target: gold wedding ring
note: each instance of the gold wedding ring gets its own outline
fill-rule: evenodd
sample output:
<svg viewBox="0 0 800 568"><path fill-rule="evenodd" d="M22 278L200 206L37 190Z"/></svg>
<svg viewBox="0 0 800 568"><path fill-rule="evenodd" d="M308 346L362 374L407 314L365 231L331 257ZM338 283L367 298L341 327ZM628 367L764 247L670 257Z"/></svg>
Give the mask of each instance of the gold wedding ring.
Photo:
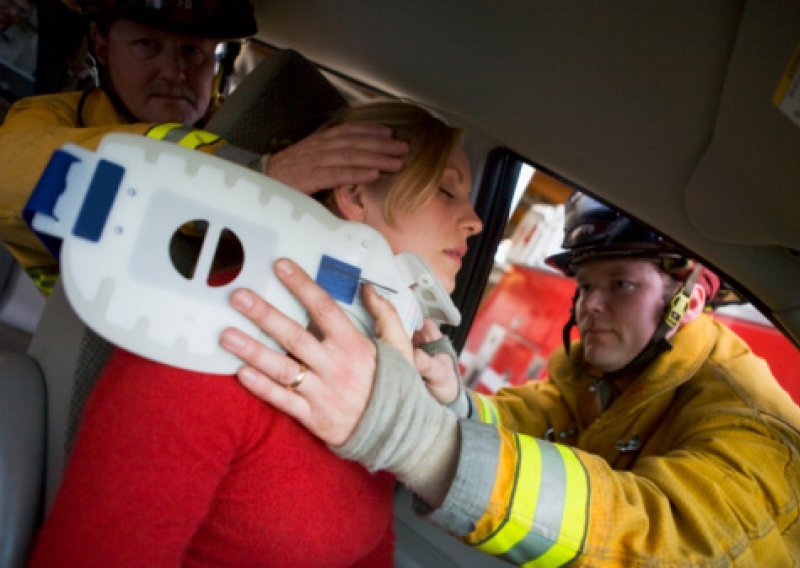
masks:
<svg viewBox="0 0 800 568"><path fill-rule="evenodd" d="M297 389L301 385L304 380L306 376L308 371L308 367L301 362L299 365L299 371L294 379L286 388L293 391Z"/></svg>

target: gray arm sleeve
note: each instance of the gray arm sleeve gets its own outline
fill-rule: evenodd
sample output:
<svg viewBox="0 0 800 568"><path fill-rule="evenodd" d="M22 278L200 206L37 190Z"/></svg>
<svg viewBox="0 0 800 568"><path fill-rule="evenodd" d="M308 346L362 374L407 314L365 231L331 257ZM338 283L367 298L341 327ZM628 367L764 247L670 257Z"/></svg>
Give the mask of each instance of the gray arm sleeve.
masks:
<svg viewBox="0 0 800 568"><path fill-rule="evenodd" d="M448 492L441 506L434 510L418 499L413 500L414 512L455 535L463 536L473 531L477 521L486 511L494 485L499 464L500 442L496 427L474 421L461 419L459 423L461 445L457 470Z"/></svg>
<svg viewBox="0 0 800 568"><path fill-rule="evenodd" d="M413 491L421 495L445 494L449 469L457 458L459 449L457 419L453 412L438 404L429 394L415 368L398 351L381 341L375 341L378 355L376 377L370 399L364 414L352 435L343 445L331 448L339 456L359 462L372 471L382 469L392 472Z"/></svg>
<svg viewBox="0 0 800 568"><path fill-rule="evenodd" d="M442 506L434 510L417 498L414 506L416 511L453 534L463 535L472 531L476 522L484 512L489 501L497 472L499 453L499 438L496 427L471 420L458 420L451 411L437 403L428 393L414 367L395 349L377 340L378 362L373 390L365 413L352 435L343 445L331 448L338 456L358 461L371 470L385 469L392 472L415 493L422 495L437 493L443 498ZM443 474L456 458L457 464L452 482Z"/></svg>
<svg viewBox="0 0 800 568"><path fill-rule="evenodd" d="M230 144L223 144L212 153L216 156L232 162L246 167L259 173L263 173L262 168L262 163L263 157L260 155L240 147Z"/></svg>

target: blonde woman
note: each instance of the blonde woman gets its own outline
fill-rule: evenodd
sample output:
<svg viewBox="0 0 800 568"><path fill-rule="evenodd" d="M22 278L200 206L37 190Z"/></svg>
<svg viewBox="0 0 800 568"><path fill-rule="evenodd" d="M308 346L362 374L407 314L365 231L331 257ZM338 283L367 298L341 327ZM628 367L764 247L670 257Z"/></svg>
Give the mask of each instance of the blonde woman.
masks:
<svg viewBox="0 0 800 568"><path fill-rule="evenodd" d="M208 375L174 368L119 350L112 356L89 401L64 479L33 556L33 566L70 565L124 566L206 565L211 566L391 566L393 550L392 515L393 476L382 472L370 473L359 464L339 458L295 420L250 395L233 376ZM471 177L460 132L414 106L401 103L379 103L345 111L333 124L374 123L391 127L396 138L409 144L409 153L399 174L384 174L374 183L333 187L321 198L340 218L367 223L383 233L395 253L410 251L423 256L447 290L452 291L469 239L482 228L470 202Z"/></svg>

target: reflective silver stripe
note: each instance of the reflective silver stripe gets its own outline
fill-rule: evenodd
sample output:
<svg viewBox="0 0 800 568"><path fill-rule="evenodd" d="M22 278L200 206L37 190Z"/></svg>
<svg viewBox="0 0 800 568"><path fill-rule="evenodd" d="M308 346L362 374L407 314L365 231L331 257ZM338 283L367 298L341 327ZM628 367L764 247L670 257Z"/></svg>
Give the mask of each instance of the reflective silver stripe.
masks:
<svg viewBox="0 0 800 568"><path fill-rule="evenodd" d="M177 123L166 123L153 126L146 134L147 137L172 143L191 149L196 149L202 146L209 145L221 140L220 136L216 134Z"/></svg>
<svg viewBox="0 0 800 568"><path fill-rule="evenodd" d="M441 507L432 511L417 504L417 511L425 515L436 524L442 526L455 535L463 536L475 530L475 523L483 516L489 505L499 466L500 448L500 441L497 428L474 420L461 419L458 424L461 431L461 441L460 456L455 477Z"/></svg>
<svg viewBox="0 0 800 568"><path fill-rule="evenodd" d="M146 134L148 137L176 144L191 149L195 149L221 141L221 136L213 133L193 128L177 123L165 123L153 126ZM228 144L222 144L211 153L228 161L242 165L262 174L262 156L248 150Z"/></svg>
<svg viewBox="0 0 800 568"><path fill-rule="evenodd" d="M229 144L224 144L213 151L213 155L220 157L231 162L239 164L261 173L261 155L255 153L245 149Z"/></svg>
<svg viewBox="0 0 800 568"><path fill-rule="evenodd" d="M146 136L157 140L163 140L164 138L172 129L181 127L182 125L179 123L164 123L153 125L145 134Z"/></svg>
<svg viewBox="0 0 800 568"><path fill-rule="evenodd" d="M560 455L554 446L535 439L541 458L541 464L542 472L547 472L547 486L541 485L533 520L533 525L537 527L547 527L548 531L556 538L561 528L566 489L565 467ZM529 532L519 542L503 555L508 560L517 564L521 564L547 551L553 544L555 539L549 539L536 532Z"/></svg>
<svg viewBox="0 0 800 568"><path fill-rule="evenodd" d="M187 134L189 134L194 129L181 125L173 128L166 132L162 138L162 140L176 144L179 144Z"/></svg>
<svg viewBox="0 0 800 568"><path fill-rule="evenodd" d="M482 422L489 424L501 425L500 415L496 407L490 398L474 391L473 396L478 400L480 409L479 418Z"/></svg>
<svg viewBox="0 0 800 568"><path fill-rule="evenodd" d="M517 458L517 470L513 482L512 496L503 520L492 534L477 546L485 552L502 557L512 562L529 566L559 566L570 562L582 552L588 523L589 479L584 467L573 450L566 447L521 435L515 435Z"/></svg>

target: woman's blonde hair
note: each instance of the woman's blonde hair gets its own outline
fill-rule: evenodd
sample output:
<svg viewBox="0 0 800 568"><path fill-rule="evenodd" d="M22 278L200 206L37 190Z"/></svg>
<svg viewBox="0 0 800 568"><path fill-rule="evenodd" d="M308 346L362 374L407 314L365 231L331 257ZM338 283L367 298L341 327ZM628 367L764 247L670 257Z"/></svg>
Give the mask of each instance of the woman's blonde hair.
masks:
<svg viewBox="0 0 800 568"><path fill-rule="evenodd" d="M331 121L330 126L346 123L363 123L382 124L392 129L394 138L409 143L409 149L403 168L396 174L383 173L375 184L389 187L384 209L384 216L391 225L399 215L412 212L424 204L435 195L451 154L462 141L462 130L449 126L420 107L408 103L389 101L368 104L341 110Z"/></svg>

